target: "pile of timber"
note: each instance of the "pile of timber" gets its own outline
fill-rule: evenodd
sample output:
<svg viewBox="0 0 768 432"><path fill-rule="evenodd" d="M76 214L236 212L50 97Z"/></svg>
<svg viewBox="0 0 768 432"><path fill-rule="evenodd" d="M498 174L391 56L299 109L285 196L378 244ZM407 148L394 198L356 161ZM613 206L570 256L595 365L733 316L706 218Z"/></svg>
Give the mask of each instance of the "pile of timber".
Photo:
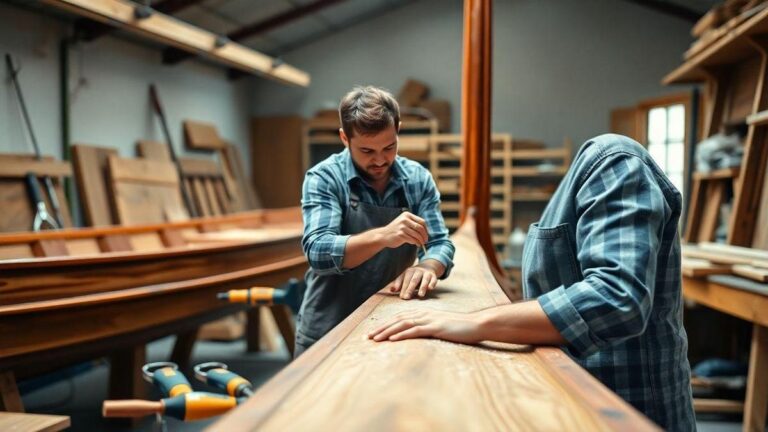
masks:
<svg viewBox="0 0 768 432"><path fill-rule="evenodd" d="M682 254L682 272L685 277L701 277L718 274L733 274L760 282L768 282L768 251L764 250L729 245L717 243L704 242L697 244L683 245Z"/></svg>
<svg viewBox="0 0 768 432"><path fill-rule="evenodd" d="M691 30L691 35L697 39L684 54L684 59L689 59L704 50L715 42L723 37L736 28L742 23L766 7L768 4L765 0L727 0L722 3L714 7L703 16L699 20Z"/></svg>

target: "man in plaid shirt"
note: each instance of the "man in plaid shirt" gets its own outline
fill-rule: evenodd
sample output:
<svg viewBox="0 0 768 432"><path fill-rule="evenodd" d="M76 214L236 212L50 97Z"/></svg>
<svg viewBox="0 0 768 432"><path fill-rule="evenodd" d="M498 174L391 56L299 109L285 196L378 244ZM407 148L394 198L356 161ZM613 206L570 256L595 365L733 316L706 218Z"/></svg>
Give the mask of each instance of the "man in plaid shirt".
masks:
<svg viewBox="0 0 768 432"><path fill-rule="evenodd" d="M641 145L623 136L602 134L584 144L539 221L530 227L524 249L522 266L525 297L532 300L466 314L424 311L401 314L368 335L377 341L432 337L464 343L492 340L513 343L559 345L577 362L620 396L667 430L694 431L695 425L690 386L690 368L687 358L687 338L682 322L682 297L678 223L681 211L681 196Z"/></svg>
<svg viewBox="0 0 768 432"><path fill-rule="evenodd" d="M406 300L424 296L436 286L438 280L447 277L453 264L454 249L440 211L440 196L431 174L420 164L397 155L400 120L399 107L392 95L378 87L356 87L341 99L339 113L342 127L338 133L347 149L322 161L307 172L302 190L302 208L304 227L302 245L311 267L306 274L307 288L299 315L294 356L298 356L354 311L373 294L390 283L390 290Z"/></svg>

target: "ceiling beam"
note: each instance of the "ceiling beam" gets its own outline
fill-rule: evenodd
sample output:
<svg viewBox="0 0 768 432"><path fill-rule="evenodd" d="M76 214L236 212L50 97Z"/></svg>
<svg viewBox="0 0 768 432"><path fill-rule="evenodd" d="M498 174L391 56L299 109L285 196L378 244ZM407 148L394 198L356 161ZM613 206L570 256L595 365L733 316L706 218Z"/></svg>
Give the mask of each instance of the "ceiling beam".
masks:
<svg viewBox="0 0 768 432"><path fill-rule="evenodd" d="M317 12L327 7L346 0L316 0L316 1L292 9L265 19L261 21L241 28L233 31L226 34L226 38L233 41L240 41L247 38L262 34L296 20ZM163 51L163 62L167 64L176 64L195 55L173 48L169 48Z"/></svg>
<svg viewBox="0 0 768 432"><path fill-rule="evenodd" d="M696 11L670 1L654 0L625 0L631 3L637 4L664 14L679 18L692 23L696 23L704 15Z"/></svg>
<svg viewBox="0 0 768 432"><path fill-rule="evenodd" d="M109 34L117 28L97 21L86 19L80 19L75 22L75 31L79 38L86 41L92 41L100 37ZM203 1L204 0L162 0L150 5L152 10L170 15L180 11Z"/></svg>

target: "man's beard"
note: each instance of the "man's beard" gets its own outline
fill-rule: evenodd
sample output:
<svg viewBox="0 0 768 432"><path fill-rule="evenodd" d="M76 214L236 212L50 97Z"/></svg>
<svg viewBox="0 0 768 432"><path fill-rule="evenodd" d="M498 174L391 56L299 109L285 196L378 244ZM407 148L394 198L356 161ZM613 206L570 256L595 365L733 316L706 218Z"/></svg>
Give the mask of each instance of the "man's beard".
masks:
<svg viewBox="0 0 768 432"><path fill-rule="evenodd" d="M354 164L361 176L366 180L378 180L389 175L391 170L390 169L390 164L386 164L381 167L385 169L383 169L380 174L373 174L368 171L377 166L373 165L369 165L367 169L363 169L355 162Z"/></svg>

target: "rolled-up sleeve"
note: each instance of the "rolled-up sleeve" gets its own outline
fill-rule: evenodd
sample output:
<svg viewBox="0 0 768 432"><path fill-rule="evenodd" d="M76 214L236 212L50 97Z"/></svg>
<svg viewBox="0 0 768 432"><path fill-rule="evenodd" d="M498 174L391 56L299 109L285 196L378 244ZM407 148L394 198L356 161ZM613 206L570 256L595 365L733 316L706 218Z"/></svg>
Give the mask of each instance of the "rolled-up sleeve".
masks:
<svg viewBox="0 0 768 432"><path fill-rule="evenodd" d="M422 192L422 199L420 200L416 210L416 214L424 219L427 224L429 239L425 246L427 250L426 256L422 250L418 250L419 262L429 259L433 259L439 262L445 267L445 271L440 279L444 279L448 277L453 266L453 259L455 251L455 247L449 237L448 232L440 208L440 194L430 173L425 170L423 180L424 188Z"/></svg>
<svg viewBox="0 0 768 432"><path fill-rule="evenodd" d="M571 286L561 286L538 297L539 302L548 317L567 342L570 350L575 356L586 357L603 348L641 334L647 325L653 301L658 251L664 223L671 213L652 171L637 156L621 154L604 160L585 179L576 196L578 216L576 227L577 258L584 278Z"/></svg>
<svg viewBox="0 0 768 432"><path fill-rule="evenodd" d="M341 195L338 187L330 176L320 171L309 171L305 177L302 190L302 209L304 228L302 240L302 247L310 266L318 275L341 274L348 272L343 267L346 244L350 235L340 235L340 230L342 218L342 211L339 201Z"/></svg>

